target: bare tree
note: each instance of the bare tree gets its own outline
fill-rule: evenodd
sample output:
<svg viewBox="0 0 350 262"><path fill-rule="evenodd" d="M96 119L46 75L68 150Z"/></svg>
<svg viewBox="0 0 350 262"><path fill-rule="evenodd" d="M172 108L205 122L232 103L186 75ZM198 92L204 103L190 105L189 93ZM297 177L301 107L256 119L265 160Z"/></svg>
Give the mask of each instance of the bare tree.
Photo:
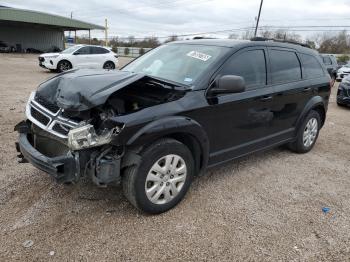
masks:
<svg viewBox="0 0 350 262"><path fill-rule="evenodd" d="M237 34L233 33L229 35L228 38L231 39L238 39L239 37L239 35Z"/></svg>
<svg viewBox="0 0 350 262"><path fill-rule="evenodd" d="M165 43L176 41L178 40L178 36L177 35L174 35L170 36L167 40L166 38Z"/></svg>

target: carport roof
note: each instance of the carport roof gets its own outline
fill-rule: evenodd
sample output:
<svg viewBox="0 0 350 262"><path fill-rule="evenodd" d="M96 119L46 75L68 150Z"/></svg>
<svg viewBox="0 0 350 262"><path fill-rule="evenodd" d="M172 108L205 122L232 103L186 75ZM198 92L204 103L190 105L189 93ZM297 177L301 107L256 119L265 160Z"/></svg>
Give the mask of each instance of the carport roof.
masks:
<svg viewBox="0 0 350 262"><path fill-rule="evenodd" d="M0 7L0 22L4 23L5 22L29 23L33 24L46 25L60 28L64 30L87 30L98 29L103 30L106 29L102 26L85 22L79 20L67 18L62 16L54 15L46 13L36 11L21 9L4 7Z"/></svg>

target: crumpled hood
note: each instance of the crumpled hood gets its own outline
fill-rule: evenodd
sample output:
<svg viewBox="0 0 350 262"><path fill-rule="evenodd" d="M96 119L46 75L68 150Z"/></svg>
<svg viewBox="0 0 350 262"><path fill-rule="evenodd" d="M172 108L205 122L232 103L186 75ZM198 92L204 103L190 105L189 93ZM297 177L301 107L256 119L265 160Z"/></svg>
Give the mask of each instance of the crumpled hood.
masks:
<svg viewBox="0 0 350 262"><path fill-rule="evenodd" d="M108 70L101 70L82 69L78 70L72 70L52 78L41 84L37 91L37 95L52 103L56 104L61 108L72 111L80 111L87 110L99 105L104 104L110 95L128 85L143 78L146 75L116 70L106 71Z"/></svg>

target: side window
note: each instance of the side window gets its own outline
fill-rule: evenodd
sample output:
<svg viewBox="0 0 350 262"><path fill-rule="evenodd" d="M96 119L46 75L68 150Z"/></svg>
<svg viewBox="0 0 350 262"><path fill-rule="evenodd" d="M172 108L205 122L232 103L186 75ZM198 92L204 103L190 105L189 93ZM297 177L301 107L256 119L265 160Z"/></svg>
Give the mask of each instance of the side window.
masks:
<svg viewBox="0 0 350 262"><path fill-rule="evenodd" d="M332 63L331 59L327 56L323 56L322 59L323 57L323 61L325 65L332 65Z"/></svg>
<svg viewBox="0 0 350 262"><path fill-rule="evenodd" d="M90 47L86 46L84 47L83 47L76 51L76 53L79 53L79 55L86 55L90 54Z"/></svg>
<svg viewBox="0 0 350 262"><path fill-rule="evenodd" d="M264 50L250 50L252 51L247 51L238 55L234 57L230 60L228 62L224 67L221 72L222 75L235 75L243 77L245 81L247 90L258 88L259 86L266 85L266 69L265 54Z"/></svg>
<svg viewBox="0 0 350 262"><path fill-rule="evenodd" d="M273 84L285 82L289 82L296 81L301 79L301 69L299 60L296 53L290 51L274 50L270 50L271 71L272 81Z"/></svg>
<svg viewBox="0 0 350 262"><path fill-rule="evenodd" d="M110 52L107 50L107 49L99 47L91 47L91 53L94 54L105 54Z"/></svg>
<svg viewBox="0 0 350 262"><path fill-rule="evenodd" d="M101 54L105 54L110 52L110 51L104 48L98 48L100 53Z"/></svg>
<svg viewBox="0 0 350 262"><path fill-rule="evenodd" d="M325 75L324 74L324 72L320 64L316 58L310 55L302 54L300 54L300 56L303 66L303 74L304 78L308 79L317 77Z"/></svg>

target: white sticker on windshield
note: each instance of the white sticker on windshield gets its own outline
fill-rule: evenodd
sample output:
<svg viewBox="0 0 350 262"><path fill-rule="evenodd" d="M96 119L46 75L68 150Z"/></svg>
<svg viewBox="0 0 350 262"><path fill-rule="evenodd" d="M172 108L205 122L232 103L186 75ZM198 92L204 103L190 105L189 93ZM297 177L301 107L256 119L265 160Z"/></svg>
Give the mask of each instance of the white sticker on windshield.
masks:
<svg viewBox="0 0 350 262"><path fill-rule="evenodd" d="M211 56L200 52L194 51L189 51L191 52L187 53L187 56L197 59L204 61L204 62L210 59L211 57Z"/></svg>
<svg viewBox="0 0 350 262"><path fill-rule="evenodd" d="M184 82L192 82L192 78L190 78L186 77L184 80Z"/></svg>

